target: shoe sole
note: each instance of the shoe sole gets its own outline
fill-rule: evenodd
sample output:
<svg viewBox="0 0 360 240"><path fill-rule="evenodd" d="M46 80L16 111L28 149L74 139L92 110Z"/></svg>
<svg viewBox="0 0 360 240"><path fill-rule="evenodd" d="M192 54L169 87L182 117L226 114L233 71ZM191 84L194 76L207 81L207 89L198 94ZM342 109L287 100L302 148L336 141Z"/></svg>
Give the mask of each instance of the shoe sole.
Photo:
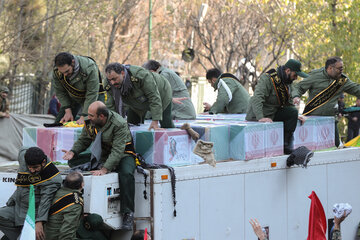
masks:
<svg viewBox="0 0 360 240"><path fill-rule="evenodd" d="M311 150L310 152L306 154L303 164L303 167L306 168L307 168L307 165L310 160L311 156L312 158L314 154Z"/></svg>

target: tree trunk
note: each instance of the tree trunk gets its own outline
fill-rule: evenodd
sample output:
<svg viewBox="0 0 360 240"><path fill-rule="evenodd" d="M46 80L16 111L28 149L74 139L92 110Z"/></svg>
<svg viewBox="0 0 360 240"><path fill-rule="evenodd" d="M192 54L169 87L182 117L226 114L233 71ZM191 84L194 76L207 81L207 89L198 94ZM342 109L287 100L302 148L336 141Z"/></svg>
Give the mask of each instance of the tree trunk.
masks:
<svg viewBox="0 0 360 240"><path fill-rule="evenodd" d="M106 59L104 65L104 70L107 65L108 65L110 60L113 47L115 39L116 31L118 27L117 15L114 15L113 17L113 21L111 31L109 38L107 50Z"/></svg>
<svg viewBox="0 0 360 240"><path fill-rule="evenodd" d="M12 58L10 55L10 67L9 84L9 88L12 90L16 80L17 68L19 63L20 53L20 52L22 48L22 35L24 23L24 21L23 17L25 4L24 5L24 0L20 0L20 10L17 19L17 33L16 38L14 41L14 46L13 50L14 54Z"/></svg>
<svg viewBox="0 0 360 240"><path fill-rule="evenodd" d="M46 95L48 84L47 78L48 78L49 69L51 69L51 67L49 67L49 61L50 63L52 58L51 53L51 47L53 32L55 25L58 6L58 0L56 0L54 10L54 19L53 17L51 21L49 24L49 20L46 21L45 26L44 32L45 34L45 41L42 56L43 61L42 62L42 67L40 71L40 73L37 79L38 79L39 93L38 98L38 102L36 110L36 113L44 113L44 105L46 105L45 101L48 97ZM51 3L54 1L48 0L47 0L46 5L47 5L46 18L47 19L51 10Z"/></svg>

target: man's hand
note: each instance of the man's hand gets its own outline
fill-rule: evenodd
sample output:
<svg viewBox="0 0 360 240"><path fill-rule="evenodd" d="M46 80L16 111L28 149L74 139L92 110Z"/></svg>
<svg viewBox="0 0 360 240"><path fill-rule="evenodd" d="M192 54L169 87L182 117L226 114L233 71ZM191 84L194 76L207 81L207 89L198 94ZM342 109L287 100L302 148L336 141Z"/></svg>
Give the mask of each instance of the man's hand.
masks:
<svg viewBox="0 0 360 240"><path fill-rule="evenodd" d="M10 114L9 113L5 113L4 116L4 117L9 118L10 118Z"/></svg>
<svg viewBox="0 0 360 240"><path fill-rule="evenodd" d="M273 122L272 119L268 118L262 118L257 121L262 122L267 122L272 123Z"/></svg>
<svg viewBox="0 0 360 240"><path fill-rule="evenodd" d="M64 160L71 160L74 156L74 152L65 150L64 149L61 151L65 153L63 157Z"/></svg>
<svg viewBox="0 0 360 240"><path fill-rule="evenodd" d="M183 97L179 98L172 98L172 102L175 104L184 104L181 102L185 100L189 98L187 97Z"/></svg>
<svg viewBox="0 0 360 240"><path fill-rule="evenodd" d="M103 167L104 168L102 168L99 170L97 170L91 171L92 175L97 176L99 176L104 175L108 173L108 170L107 169Z"/></svg>
<svg viewBox="0 0 360 240"><path fill-rule="evenodd" d="M346 218L346 215L345 212L341 218L336 218L338 217L334 216L334 230L340 230L340 225L342 221Z"/></svg>
<svg viewBox="0 0 360 240"><path fill-rule="evenodd" d="M353 122L357 122L358 120L358 118L357 117L353 117L352 120Z"/></svg>
<svg viewBox="0 0 360 240"><path fill-rule="evenodd" d="M162 130L164 129L159 127L159 123L158 122L160 121L154 120L153 120L150 125L148 130L154 129L155 130Z"/></svg>
<svg viewBox="0 0 360 240"><path fill-rule="evenodd" d="M308 118L302 115L299 115L298 118L299 121L300 119L300 125L303 125L307 119Z"/></svg>
<svg viewBox="0 0 360 240"><path fill-rule="evenodd" d="M206 102L203 102L204 109L207 111L209 111L212 106L212 105Z"/></svg>
<svg viewBox="0 0 360 240"><path fill-rule="evenodd" d="M83 125L85 120L84 121L84 116L82 116L75 122L79 125Z"/></svg>
<svg viewBox="0 0 360 240"><path fill-rule="evenodd" d="M65 113L63 117L60 121L60 123L64 123L66 122L73 121L74 119L72 113L71 108L67 108L66 110L65 108Z"/></svg>
<svg viewBox="0 0 360 240"><path fill-rule="evenodd" d="M300 103L300 98L299 97L295 97L294 99L293 97L293 104L295 105L299 105Z"/></svg>
<svg viewBox="0 0 360 240"><path fill-rule="evenodd" d="M43 223L41 222L36 222L35 226L36 240L45 240L45 234L43 228Z"/></svg>
<svg viewBox="0 0 360 240"><path fill-rule="evenodd" d="M262 230L262 228L257 219L253 220L254 219L250 219L250 221L249 221L254 231L254 232L259 239L262 240L266 239L265 233Z"/></svg>

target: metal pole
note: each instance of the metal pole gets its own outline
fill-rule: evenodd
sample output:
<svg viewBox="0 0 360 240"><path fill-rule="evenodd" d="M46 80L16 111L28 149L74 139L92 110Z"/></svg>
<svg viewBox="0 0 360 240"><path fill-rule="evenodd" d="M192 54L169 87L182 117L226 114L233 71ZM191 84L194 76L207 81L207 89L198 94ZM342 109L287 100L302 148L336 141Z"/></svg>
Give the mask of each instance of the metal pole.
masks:
<svg viewBox="0 0 360 240"><path fill-rule="evenodd" d="M148 60L152 59L151 58L152 41L151 37L152 29L152 0L149 0L149 23L148 40Z"/></svg>

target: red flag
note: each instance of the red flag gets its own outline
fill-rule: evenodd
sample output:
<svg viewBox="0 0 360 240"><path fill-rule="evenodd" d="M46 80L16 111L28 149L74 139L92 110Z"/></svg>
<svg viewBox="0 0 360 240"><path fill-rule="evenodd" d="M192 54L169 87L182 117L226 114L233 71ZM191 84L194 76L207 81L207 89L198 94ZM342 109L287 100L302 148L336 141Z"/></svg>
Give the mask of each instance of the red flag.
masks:
<svg viewBox="0 0 360 240"><path fill-rule="evenodd" d="M308 235L307 240L326 240L326 233L327 225L325 213L322 205L319 199L314 191L313 190L311 194L309 197L311 200L311 205L310 209L309 220Z"/></svg>

